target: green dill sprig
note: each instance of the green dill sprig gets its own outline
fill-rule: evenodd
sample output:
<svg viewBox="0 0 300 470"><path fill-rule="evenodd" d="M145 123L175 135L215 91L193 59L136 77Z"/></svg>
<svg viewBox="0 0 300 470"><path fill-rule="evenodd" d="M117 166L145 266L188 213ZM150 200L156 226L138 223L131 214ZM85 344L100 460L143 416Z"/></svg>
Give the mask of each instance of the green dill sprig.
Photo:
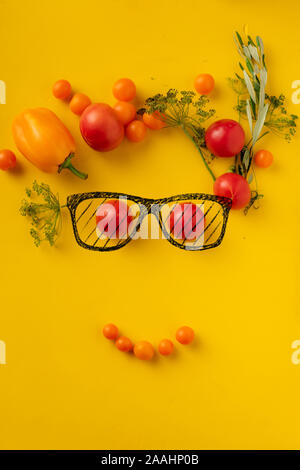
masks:
<svg viewBox="0 0 300 470"><path fill-rule="evenodd" d="M293 114L288 114L287 110L284 104L286 98L282 93L279 97L273 96L269 96L267 93L265 96L266 100L269 104L269 107L264 126L266 127L275 134L281 137L290 142L292 138L296 133L296 129L298 116Z"/></svg>
<svg viewBox="0 0 300 470"><path fill-rule="evenodd" d="M146 112L150 114L156 113L160 119L165 123L167 127L179 127L196 146L207 169L214 180L216 179L209 165L212 159L205 146L205 130L201 124L216 114L214 109L206 109L210 99L203 95L198 97L194 91L178 91L175 89L171 89L165 94L157 94L149 98L145 102L145 107L139 110L137 114L142 114Z"/></svg>
<svg viewBox="0 0 300 470"><path fill-rule="evenodd" d="M205 109L210 100L205 96L196 97L196 93L192 91L181 91L179 92L175 89L171 89L165 94L157 94L147 99L145 103L145 110L147 113L151 113L155 112L160 114L160 118L170 127L184 126L192 129L207 120L215 114L215 109Z"/></svg>
<svg viewBox="0 0 300 470"><path fill-rule="evenodd" d="M58 196L53 193L48 185L44 183L38 183L34 181L31 189L27 188L25 191L28 198L23 200L20 209L21 216L27 216L31 218L31 228L30 233L34 240L35 246L40 246L42 241L48 241L51 246L53 246L61 229L61 208Z"/></svg>

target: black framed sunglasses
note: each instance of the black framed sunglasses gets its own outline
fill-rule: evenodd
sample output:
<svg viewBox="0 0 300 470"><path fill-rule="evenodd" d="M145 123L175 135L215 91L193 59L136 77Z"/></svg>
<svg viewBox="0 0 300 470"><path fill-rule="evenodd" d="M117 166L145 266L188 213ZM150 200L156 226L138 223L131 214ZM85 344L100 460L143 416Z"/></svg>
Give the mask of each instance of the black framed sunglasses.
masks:
<svg viewBox="0 0 300 470"><path fill-rule="evenodd" d="M192 193L157 199L144 198L116 192L90 192L70 195L67 199L67 206L70 211L74 233L77 243L84 248L97 251L110 251L119 249L126 245L132 240L139 238L164 238L174 246L189 251L198 251L217 247L222 242L225 232L228 218L232 203L231 199L202 193ZM159 237L157 232L149 234L149 226L146 231L140 229L145 225L146 216L152 214L158 222Z"/></svg>

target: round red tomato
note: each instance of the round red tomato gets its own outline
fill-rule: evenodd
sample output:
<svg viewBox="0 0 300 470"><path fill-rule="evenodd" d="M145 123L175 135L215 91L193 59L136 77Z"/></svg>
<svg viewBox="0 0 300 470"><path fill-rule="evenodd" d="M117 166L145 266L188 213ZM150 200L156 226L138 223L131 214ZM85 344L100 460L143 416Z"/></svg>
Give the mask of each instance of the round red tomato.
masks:
<svg viewBox="0 0 300 470"><path fill-rule="evenodd" d="M213 123L206 131L205 136L205 141L207 147L213 155L221 157L231 157L237 154L241 151L244 146L245 142L245 134L243 129L239 123L233 120L229 119L223 119Z"/></svg>
<svg viewBox="0 0 300 470"><path fill-rule="evenodd" d="M98 237L101 234L113 239L114 238L127 238L129 231L129 224L133 221L134 217L129 214L129 208L126 202L118 199L112 199L107 201L99 206L96 212L96 220Z"/></svg>
<svg viewBox="0 0 300 470"><path fill-rule="evenodd" d="M112 150L119 146L123 139L124 135L124 127L118 119L113 109L109 105L102 103L95 103L97 104L92 104L85 109L80 118L80 130L83 137L89 146L98 151L104 152Z"/></svg>
<svg viewBox="0 0 300 470"><path fill-rule="evenodd" d="M204 224L204 215L201 209L197 205L193 203L186 202L176 204L172 211L170 215L169 222L170 231L175 239L182 239L193 240L203 232Z"/></svg>
<svg viewBox="0 0 300 470"><path fill-rule="evenodd" d="M251 196L251 192L250 187L246 179L242 176L235 173L225 173L216 179L214 186L214 191L215 195L232 199L232 209L240 209L244 207L249 203Z"/></svg>

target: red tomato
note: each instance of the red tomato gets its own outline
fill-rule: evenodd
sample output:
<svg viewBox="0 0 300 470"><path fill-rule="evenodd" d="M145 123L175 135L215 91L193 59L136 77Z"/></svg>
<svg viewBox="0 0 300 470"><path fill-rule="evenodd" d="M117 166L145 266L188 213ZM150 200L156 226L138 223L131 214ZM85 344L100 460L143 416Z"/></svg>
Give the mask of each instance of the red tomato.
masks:
<svg viewBox="0 0 300 470"><path fill-rule="evenodd" d="M204 215L200 207L193 203L186 202L176 204L172 211L170 215L169 222L170 231L175 239L184 239L193 240L203 232L204 224Z"/></svg>
<svg viewBox="0 0 300 470"><path fill-rule="evenodd" d="M229 119L223 119L213 123L206 131L205 136L205 141L207 147L213 155L221 157L231 157L239 153L242 149L245 143L245 134L243 129L239 123L233 120Z"/></svg>
<svg viewBox="0 0 300 470"><path fill-rule="evenodd" d="M129 230L129 224L133 221L134 217L129 214L129 209L128 205L124 201L117 199L111 199L100 205L96 212L96 217L97 233L105 235L109 238L127 238Z"/></svg>
<svg viewBox="0 0 300 470"><path fill-rule="evenodd" d="M7 149L2 149L4 150L0 150L0 169L4 171L6 171L15 167L16 165L16 158L15 154L11 151Z"/></svg>
<svg viewBox="0 0 300 470"><path fill-rule="evenodd" d="M196 90L199 94L204 95L208 94L213 90L215 82L214 83L214 79L211 74L202 73L196 77L194 84Z"/></svg>
<svg viewBox="0 0 300 470"><path fill-rule="evenodd" d="M130 101L135 98L136 94L136 87L133 81L127 78L122 78L124 79L120 79L114 83L113 88L113 94L115 98L121 101Z"/></svg>
<svg viewBox="0 0 300 470"><path fill-rule="evenodd" d="M120 122L124 125L126 125L133 121L136 115L136 109L134 105L132 103L119 101L114 106L114 110Z"/></svg>
<svg viewBox="0 0 300 470"><path fill-rule="evenodd" d="M157 112L155 112L151 114L145 113L143 115L143 121L147 127L153 130L159 130L166 126L166 123L159 119L159 113Z"/></svg>
<svg viewBox="0 0 300 470"><path fill-rule="evenodd" d="M146 135L147 131L147 129L143 121L135 120L133 121L127 125L126 130L126 135L127 139L133 142L137 143L143 141Z"/></svg>
<svg viewBox="0 0 300 470"><path fill-rule="evenodd" d="M259 167L263 168L267 168L271 165L273 161L273 157L272 153L267 150L260 150L255 154L254 158L255 164Z"/></svg>
<svg viewBox="0 0 300 470"><path fill-rule="evenodd" d="M124 135L124 130L123 126L116 116L114 110L109 105L102 103L95 103L97 104L92 104L85 109L80 119L80 130L83 137L89 146L98 151L104 152L112 150L119 146L123 139Z"/></svg>
<svg viewBox="0 0 300 470"><path fill-rule="evenodd" d="M251 196L251 190L249 185L246 179L240 175L233 173L225 173L216 179L214 186L214 193L219 196L231 198L232 200L232 209L240 209L244 207L249 203Z"/></svg>

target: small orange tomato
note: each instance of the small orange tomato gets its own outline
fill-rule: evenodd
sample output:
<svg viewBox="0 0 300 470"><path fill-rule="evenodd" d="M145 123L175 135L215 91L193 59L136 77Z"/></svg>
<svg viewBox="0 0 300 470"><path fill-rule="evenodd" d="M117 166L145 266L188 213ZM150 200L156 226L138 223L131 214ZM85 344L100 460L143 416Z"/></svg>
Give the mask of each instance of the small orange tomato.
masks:
<svg viewBox="0 0 300 470"><path fill-rule="evenodd" d="M195 78L194 85L194 86L196 90L199 94L204 95L209 94L213 89L215 84L214 79L212 75L203 73L204 74L200 74Z"/></svg>
<svg viewBox="0 0 300 470"><path fill-rule="evenodd" d="M272 153L267 150L260 150L255 154L254 159L255 163L258 167L265 168L269 167L272 163L273 161L273 157Z"/></svg>
<svg viewBox="0 0 300 470"><path fill-rule="evenodd" d="M150 360L153 358L154 354L154 349L152 345L152 344L147 341L140 341L135 344L134 349L134 354L138 359L145 360Z"/></svg>
<svg viewBox="0 0 300 470"><path fill-rule="evenodd" d="M11 151L7 149L2 149L4 150L0 150L0 169L4 171L6 171L15 167L16 165L16 158L15 154Z"/></svg>
<svg viewBox="0 0 300 470"><path fill-rule="evenodd" d="M151 114L145 113L143 115L143 121L147 127L153 130L158 130L163 128L167 124L160 119L159 118L159 113L155 112Z"/></svg>
<svg viewBox="0 0 300 470"><path fill-rule="evenodd" d="M130 339L124 336L122 336L118 338L115 344L118 349L123 352L129 352L133 349L133 345Z"/></svg>
<svg viewBox="0 0 300 470"><path fill-rule="evenodd" d="M76 93L72 98L69 105L70 109L73 113L77 115L81 115L86 108L91 104L91 100L90 99L87 95L80 93Z"/></svg>
<svg viewBox="0 0 300 470"><path fill-rule="evenodd" d="M124 125L126 125L133 121L136 115L136 110L135 106L131 103L123 101L118 101L114 106L114 110L120 122Z"/></svg>
<svg viewBox="0 0 300 470"><path fill-rule="evenodd" d="M115 98L120 101L130 101L135 98L136 94L136 87L133 81L127 78L124 78L120 79L114 83L112 91Z"/></svg>
<svg viewBox="0 0 300 470"><path fill-rule="evenodd" d="M54 97L62 100L66 100L71 96L72 90L70 83L66 80L58 80L58 81L54 83L52 90Z"/></svg>
<svg viewBox="0 0 300 470"><path fill-rule="evenodd" d="M143 141L146 135L147 129L143 121L135 120L132 121L132 122L128 124L125 131L126 135L127 138L132 142L139 142Z"/></svg>
<svg viewBox="0 0 300 470"><path fill-rule="evenodd" d="M167 356L171 354L173 351L174 347L173 342L168 339L164 339L160 341L158 348L160 354L163 355Z"/></svg>
<svg viewBox="0 0 300 470"><path fill-rule="evenodd" d="M103 334L105 337L106 338L110 340L114 340L117 339L118 335L118 327L113 324L108 324L103 327Z"/></svg>
<svg viewBox="0 0 300 470"><path fill-rule="evenodd" d="M187 326L183 326L178 329L176 333L176 338L178 342L185 345L189 344L193 341L194 337L194 333L193 329Z"/></svg>

